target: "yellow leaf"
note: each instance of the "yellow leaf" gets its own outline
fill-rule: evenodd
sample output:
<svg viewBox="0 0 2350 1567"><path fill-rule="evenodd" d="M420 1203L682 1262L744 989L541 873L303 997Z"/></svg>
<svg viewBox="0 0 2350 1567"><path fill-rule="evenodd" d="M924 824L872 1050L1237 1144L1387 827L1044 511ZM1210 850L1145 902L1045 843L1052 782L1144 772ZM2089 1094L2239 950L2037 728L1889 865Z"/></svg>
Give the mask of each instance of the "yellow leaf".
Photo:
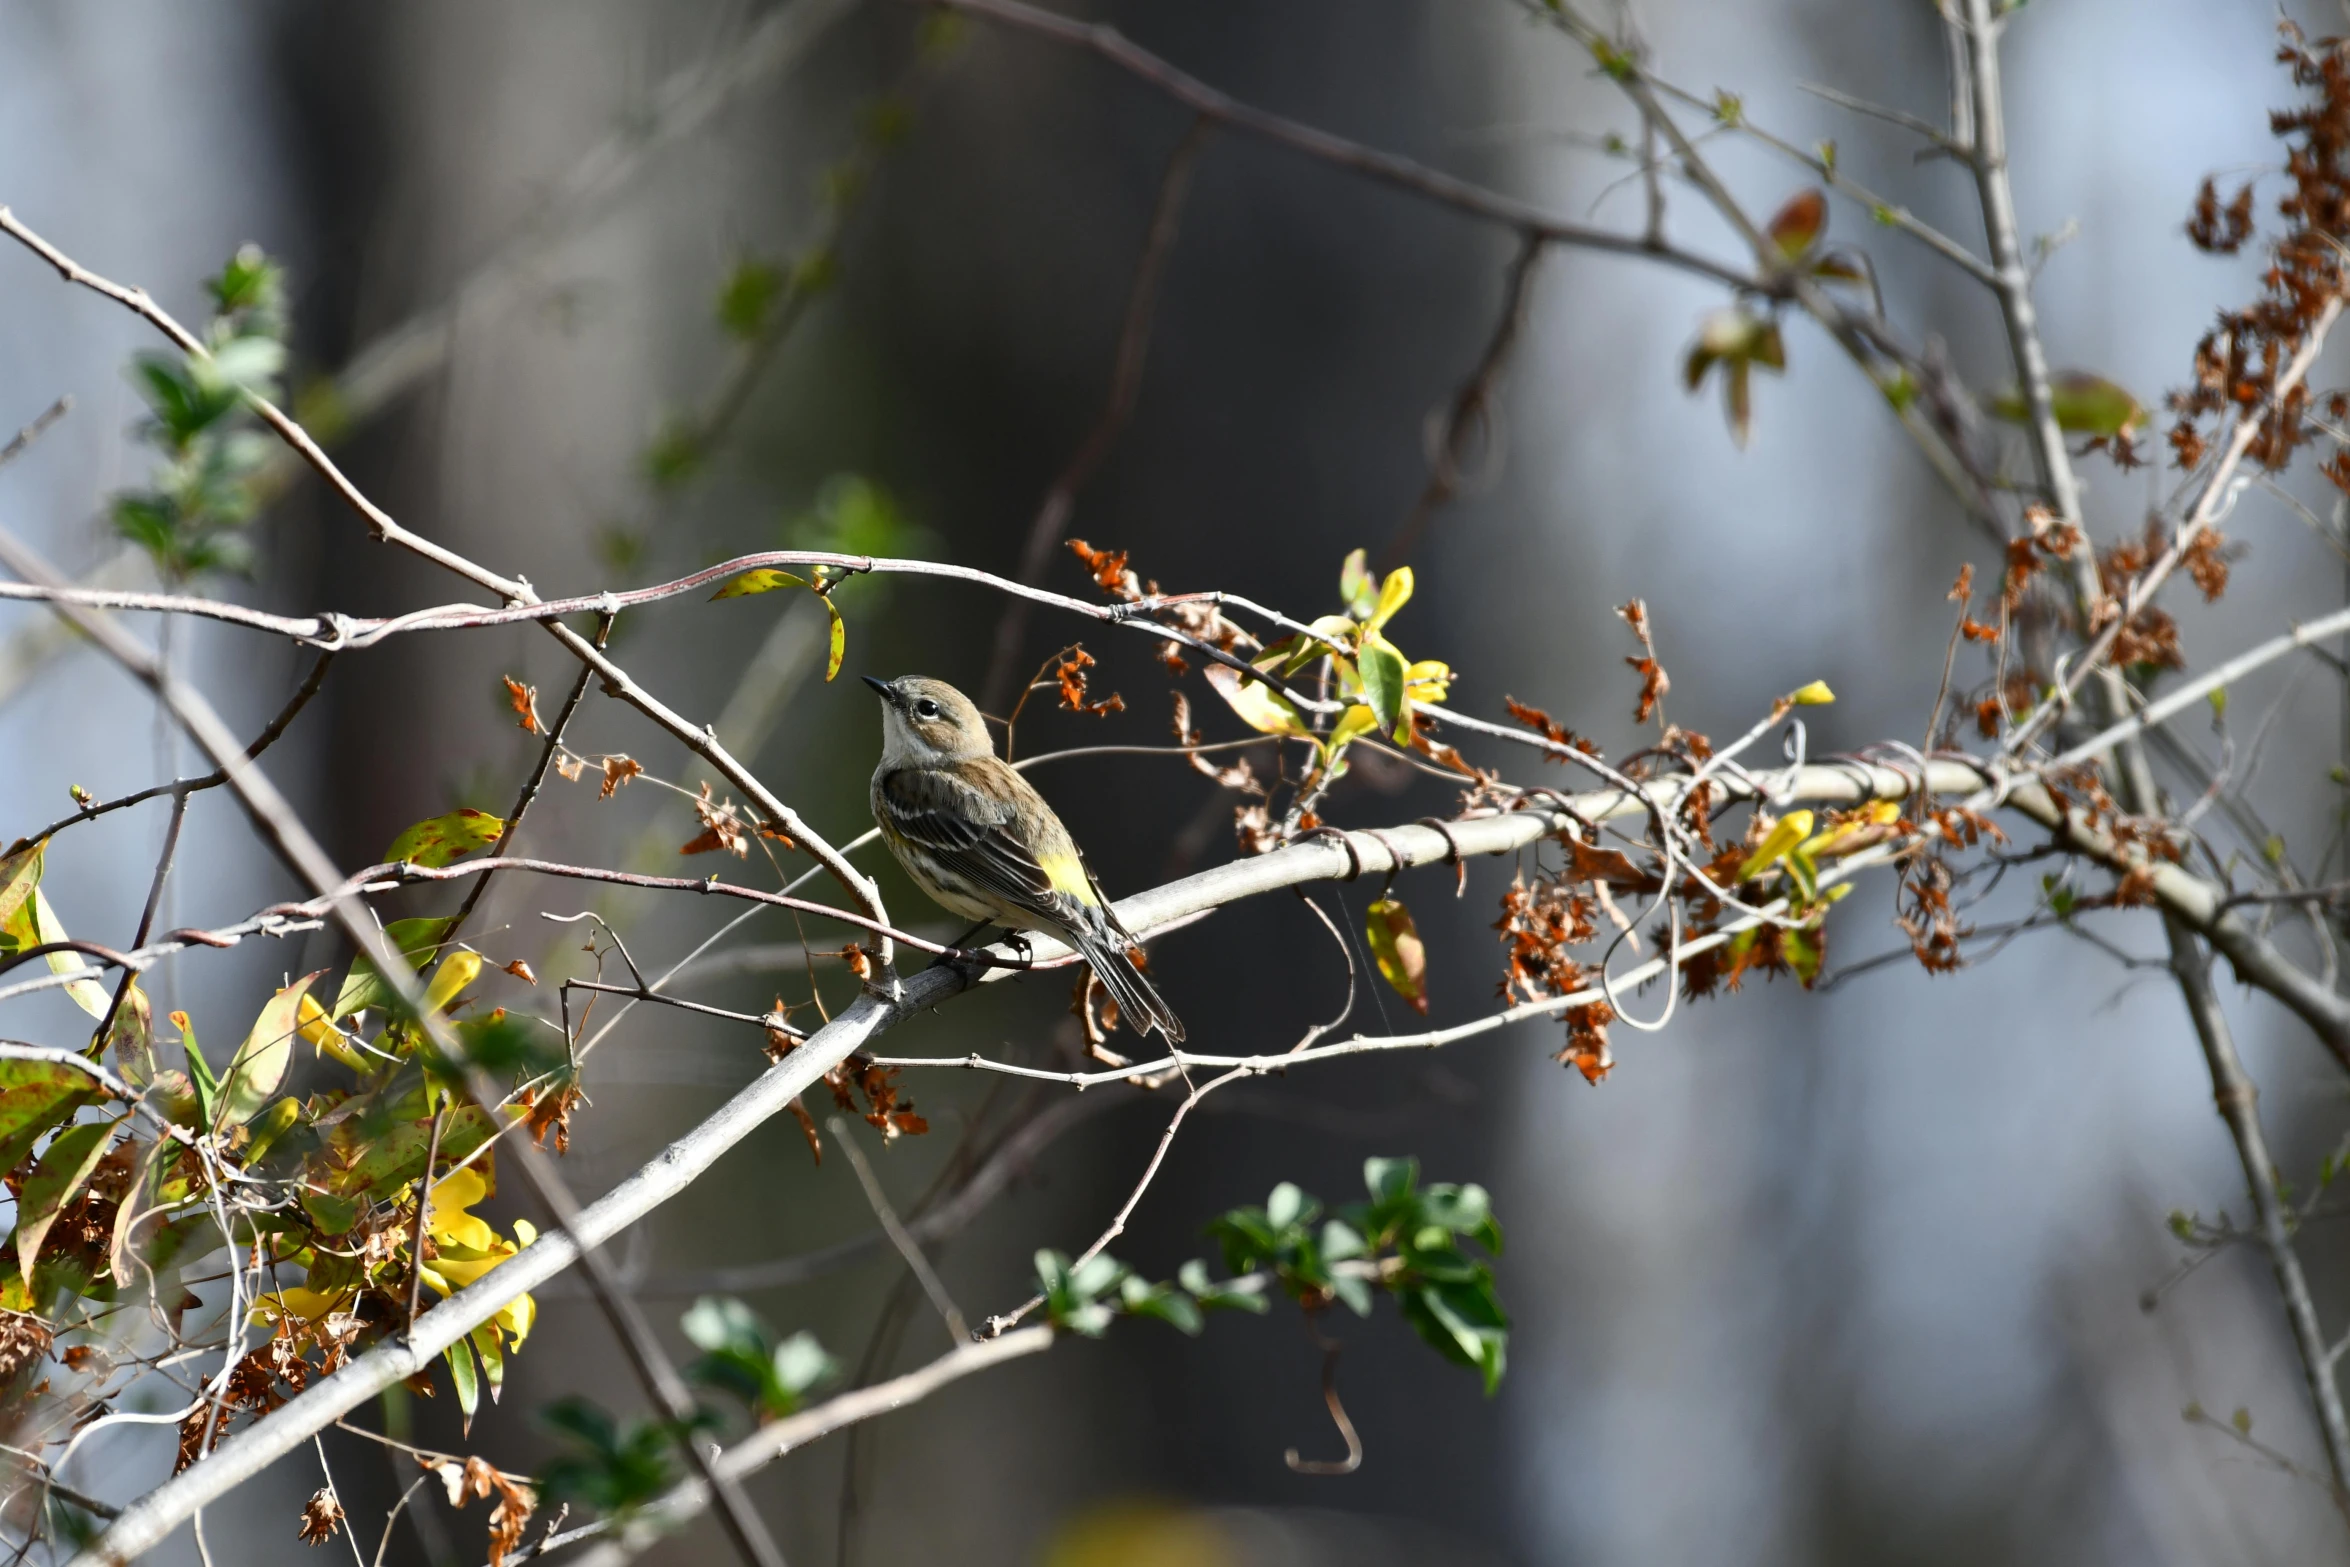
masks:
<svg viewBox="0 0 2350 1567"><path fill-rule="evenodd" d="M1426 960L1424 944L1404 903L1391 897L1383 897L1372 903L1367 911L1366 934L1374 960L1383 978L1418 1014L1426 1016L1429 1009L1425 989Z"/></svg>
<svg viewBox="0 0 2350 1567"><path fill-rule="evenodd" d="M325 972L317 970L279 991L266 1003L223 1075L216 1124L244 1123L275 1094L291 1066L302 1000L311 984Z"/></svg>
<svg viewBox="0 0 2350 1567"><path fill-rule="evenodd" d="M1378 729L1378 718L1368 706L1357 704L1347 708L1333 727L1324 744L1324 755L1332 759L1353 740Z"/></svg>
<svg viewBox="0 0 2350 1567"><path fill-rule="evenodd" d="M1787 701L1795 705L1826 705L1835 702L1835 695L1825 681L1815 680L1789 694Z"/></svg>
<svg viewBox="0 0 2350 1567"><path fill-rule="evenodd" d="M1410 566L1401 566L1388 575L1381 586L1376 606L1366 623L1366 630L1377 631L1411 599L1415 584L1414 574Z"/></svg>
<svg viewBox="0 0 2350 1567"><path fill-rule="evenodd" d="M842 616L829 595L823 595L822 600L829 617L829 641L825 679L828 683L835 679L842 667L845 650L845 625Z"/></svg>
<svg viewBox="0 0 2350 1567"><path fill-rule="evenodd" d="M711 596L712 602L763 593L786 587L808 587L806 580L790 573L770 568L761 568L745 572L730 580Z"/></svg>
<svg viewBox="0 0 2350 1567"><path fill-rule="evenodd" d="M1204 673L1210 685L1243 721L1261 732L1310 739L1316 738L1289 701L1259 681L1245 681L1237 671L1223 665L1212 665Z"/></svg>
<svg viewBox="0 0 2350 1567"><path fill-rule="evenodd" d="M252 1308L251 1321L268 1327L289 1319L315 1323L355 1298L357 1291L322 1293L303 1286L292 1286L257 1297Z"/></svg>
<svg viewBox="0 0 2350 1567"><path fill-rule="evenodd" d="M42 890L36 886L33 890L31 902L37 944L61 943L70 939ZM108 992L94 978L71 979L64 988L69 998L92 1017L104 1017L110 1003ZM66 951L47 954L46 963L53 974L74 975L94 972L79 952Z"/></svg>
<svg viewBox="0 0 2350 1567"><path fill-rule="evenodd" d="M460 948L447 954L435 971L426 991L425 1004L427 1011L439 1011L477 978L483 965L483 959L480 953Z"/></svg>
<svg viewBox="0 0 2350 1567"><path fill-rule="evenodd" d="M1814 823L1814 813L1807 809L1791 811L1776 824L1750 857L1742 865L1737 878L1741 881L1750 880L1777 862L1811 835Z"/></svg>
<svg viewBox="0 0 2350 1567"><path fill-rule="evenodd" d="M492 844L504 833L505 821L487 812L467 807L415 824L400 834L386 850L383 858L389 863L409 862L426 867L442 867Z"/></svg>

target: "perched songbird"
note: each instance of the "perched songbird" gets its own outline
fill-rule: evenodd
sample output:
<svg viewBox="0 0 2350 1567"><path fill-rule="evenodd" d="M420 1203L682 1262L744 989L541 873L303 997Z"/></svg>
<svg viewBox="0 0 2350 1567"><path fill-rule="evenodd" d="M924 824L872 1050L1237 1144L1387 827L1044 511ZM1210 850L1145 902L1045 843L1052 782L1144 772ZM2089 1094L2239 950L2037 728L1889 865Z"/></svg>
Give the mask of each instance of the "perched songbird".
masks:
<svg viewBox="0 0 2350 1567"><path fill-rule="evenodd" d="M1044 931L1080 952L1138 1032L1156 1029L1172 1043L1184 1039L1184 1028L1134 962L1135 939L1120 925L1061 820L1021 775L997 757L984 719L968 697L944 682L917 676L885 681L865 676L884 705L884 749L870 788L870 804L883 839L913 880L934 900L954 914L1016 931Z"/></svg>

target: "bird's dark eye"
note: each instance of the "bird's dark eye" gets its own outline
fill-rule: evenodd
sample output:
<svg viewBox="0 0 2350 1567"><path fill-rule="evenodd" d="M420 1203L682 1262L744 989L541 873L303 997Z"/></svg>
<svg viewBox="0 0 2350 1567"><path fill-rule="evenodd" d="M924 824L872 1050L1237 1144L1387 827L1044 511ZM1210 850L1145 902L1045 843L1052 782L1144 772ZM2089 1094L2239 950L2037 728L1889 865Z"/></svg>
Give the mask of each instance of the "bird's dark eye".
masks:
<svg viewBox="0 0 2350 1567"><path fill-rule="evenodd" d="M939 716L941 710L938 703L930 698L918 699L914 706L917 716L927 719Z"/></svg>

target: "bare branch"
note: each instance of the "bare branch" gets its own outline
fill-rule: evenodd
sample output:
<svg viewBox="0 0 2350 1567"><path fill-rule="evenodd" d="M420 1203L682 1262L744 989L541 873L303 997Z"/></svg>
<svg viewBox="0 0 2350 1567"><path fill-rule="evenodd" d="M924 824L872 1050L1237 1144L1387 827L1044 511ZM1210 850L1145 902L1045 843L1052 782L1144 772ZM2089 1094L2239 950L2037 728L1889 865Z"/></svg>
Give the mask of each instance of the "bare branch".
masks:
<svg viewBox="0 0 2350 1567"><path fill-rule="evenodd" d="M1382 567L1391 569L1409 557L1432 517L1458 493L1472 438L1481 437L1490 458L1504 435L1496 419L1499 382L1526 322L1534 277L1548 244L1541 236L1528 234L1505 275L1502 307L1478 364L1456 393L1442 431L1430 443L1431 474L1414 506L1382 553Z"/></svg>
<svg viewBox="0 0 2350 1567"><path fill-rule="evenodd" d="M333 897L332 916L345 935L374 963L387 989L419 1025L443 1062L463 1068L468 1093L491 1114L501 1098L480 1067L472 1066L437 1009L424 1005L423 987L352 896L334 893L345 881L276 787L243 751L207 701L159 662L109 618L62 604L57 610L152 691L176 720L211 755L258 831L277 856L321 894ZM693 1409L691 1397L632 1302L617 1293L608 1263L590 1247L582 1252L595 1293L643 1379L681 1425ZM781 1560L747 1503L722 1480L713 1477L723 1516L740 1554L760 1567L781 1567ZM578 1213L576 1202L536 1148L517 1143L523 1172L558 1226L567 1229ZM118 1535L137 1536L128 1511L82 1555L93 1562L126 1562L156 1541L125 1545ZM23 577L54 582L56 574L6 531L0 531L0 562ZM707 1460L688 1436L682 1444L698 1466Z"/></svg>
<svg viewBox="0 0 2350 1567"><path fill-rule="evenodd" d="M836 1143L847 1157L879 1224L941 1316L951 1343L958 1346L969 1341L972 1336L960 1311L914 1237L908 1231L889 1202L861 1149L856 1145L849 1123L837 1115L829 1121Z"/></svg>
<svg viewBox="0 0 2350 1567"><path fill-rule="evenodd" d="M191 795L225 784L227 772L218 768L213 773L155 786L93 805L14 841L8 853L47 839L68 828L163 795L182 801ZM256 759L278 740L322 686L334 656L330 651L319 656L305 680L279 712L243 751L247 760Z"/></svg>
<svg viewBox="0 0 2350 1567"><path fill-rule="evenodd" d="M1077 495L1106 457L1129 418L1138 395L1164 272L1175 242L1193 171L1213 122L1201 115L1188 128L1165 164L1143 250L1132 278L1107 395L1091 429L1049 489L1033 521L1020 559L1019 580L1031 586L1042 579L1055 542L1062 536ZM1026 629L1028 599L1014 597L998 620L988 673L982 686L980 704L985 712L1001 711L1009 694L1007 687Z"/></svg>
<svg viewBox="0 0 2350 1567"><path fill-rule="evenodd" d="M717 1462L720 1473L738 1480L828 1434L918 1402L963 1377L1048 1349L1054 1341L1054 1330L1040 1325L984 1342L967 1344L910 1373L838 1396L799 1414L777 1421L724 1451ZM707 1490L697 1482L688 1482L635 1512L620 1538L576 1559L576 1567L619 1567L708 1506ZM597 1521L545 1543L551 1547L610 1533L609 1521ZM515 1552L509 1562L529 1559Z"/></svg>
<svg viewBox="0 0 2350 1567"><path fill-rule="evenodd" d="M1560 219L1535 207L1394 154L1382 152L1239 102L1131 42L1113 26L1080 22L1013 0L940 0L947 9L979 16L1094 53L1210 120L1462 212L1511 227L1521 233L1565 245L1653 259L1735 287L1760 288L1756 278L1685 250Z"/></svg>
<svg viewBox="0 0 2350 1567"><path fill-rule="evenodd" d="M2278 1189L2279 1175L2269 1154L2257 1109L2257 1090L2236 1052L2228 1024L2212 985L2208 962L2189 931L2173 915L2164 922L2172 939L2173 969L2186 1000L2211 1078L2216 1106L2236 1146L2263 1247L2267 1250L2318 1420L2336 1504L2350 1513L2350 1427L2333 1373L2333 1361L2296 1252Z"/></svg>

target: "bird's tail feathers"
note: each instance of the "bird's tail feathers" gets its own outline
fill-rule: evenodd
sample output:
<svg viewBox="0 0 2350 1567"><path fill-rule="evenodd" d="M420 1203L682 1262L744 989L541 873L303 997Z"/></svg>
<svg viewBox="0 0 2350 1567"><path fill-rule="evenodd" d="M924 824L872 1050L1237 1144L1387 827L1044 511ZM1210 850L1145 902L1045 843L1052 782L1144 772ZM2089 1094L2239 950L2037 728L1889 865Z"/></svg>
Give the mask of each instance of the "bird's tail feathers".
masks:
<svg viewBox="0 0 2350 1567"><path fill-rule="evenodd" d="M1181 1043L1186 1036L1182 1023L1129 955L1133 938L1106 920L1102 929L1080 933L1078 945L1089 965L1116 1002L1121 1015L1145 1036L1154 1028L1171 1044Z"/></svg>

